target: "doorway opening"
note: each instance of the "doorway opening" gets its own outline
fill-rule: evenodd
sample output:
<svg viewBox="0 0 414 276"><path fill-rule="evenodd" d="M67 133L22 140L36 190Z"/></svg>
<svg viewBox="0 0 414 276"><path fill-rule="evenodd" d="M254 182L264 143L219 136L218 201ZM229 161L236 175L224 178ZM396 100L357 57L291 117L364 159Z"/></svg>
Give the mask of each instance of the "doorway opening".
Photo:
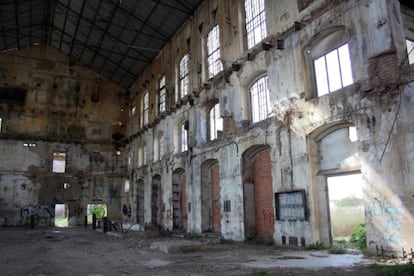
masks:
<svg viewBox="0 0 414 276"><path fill-rule="evenodd" d="M55 214L54 223L56 227L68 227L68 211L67 204L55 204Z"/></svg>
<svg viewBox="0 0 414 276"><path fill-rule="evenodd" d="M365 216L362 186L362 177L361 172L341 175L331 176L327 177L328 192L329 200L329 207L331 226L332 241L344 240L349 241L353 232L355 232L360 226L360 225L365 223Z"/></svg>
<svg viewBox="0 0 414 276"><path fill-rule="evenodd" d="M107 208L106 204L88 204L87 207L87 222L88 224L92 224L92 218L93 214L95 214L97 219L101 219L107 216Z"/></svg>

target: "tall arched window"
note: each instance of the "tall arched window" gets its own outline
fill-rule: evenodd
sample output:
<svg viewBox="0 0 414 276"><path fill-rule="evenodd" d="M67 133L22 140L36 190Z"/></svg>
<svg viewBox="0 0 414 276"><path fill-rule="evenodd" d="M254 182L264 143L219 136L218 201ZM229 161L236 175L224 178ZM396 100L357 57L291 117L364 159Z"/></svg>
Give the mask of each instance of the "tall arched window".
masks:
<svg viewBox="0 0 414 276"><path fill-rule="evenodd" d="M180 132L181 148L181 152L184 152L188 150L188 121L185 121L181 126Z"/></svg>
<svg viewBox="0 0 414 276"><path fill-rule="evenodd" d="M210 109L209 114L209 127L210 141L214 140L221 137L221 134L223 130L223 120L220 115L220 107L219 103L217 103Z"/></svg>
<svg viewBox="0 0 414 276"><path fill-rule="evenodd" d="M323 30L312 39L310 45L305 49L307 58L307 63L309 66L309 83L312 83L310 90L313 90L313 95L319 97L339 90L354 83L351 59L351 55L352 45L348 44L349 36L349 31L343 26L338 26Z"/></svg>
<svg viewBox="0 0 414 276"><path fill-rule="evenodd" d="M251 118L253 123L261 121L269 117L271 113L271 107L269 95L268 84L268 77L269 76L265 75L256 80L250 87L249 91L250 95L251 107Z"/></svg>
<svg viewBox="0 0 414 276"><path fill-rule="evenodd" d="M211 78L223 70L223 66L221 61L220 46L220 32L219 27L217 24L216 26L212 28L207 37L207 55L208 73L208 77Z"/></svg>
<svg viewBox="0 0 414 276"><path fill-rule="evenodd" d="M184 55L180 61L179 66L179 87L178 92L176 95L176 101L188 94L189 90L189 55L187 54L185 55Z"/></svg>
<svg viewBox="0 0 414 276"><path fill-rule="evenodd" d="M158 113L160 114L166 111L166 79L165 75L161 77L159 81L158 106Z"/></svg>
<svg viewBox="0 0 414 276"><path fill-rule="evenodd" d="M267 36L266 21L265 7L264 0L245 0L246 25L247 41L247 45L249 49L261 41Z"/></svg>
<svg viewBox="0 0 414 276"><path fill-rule="evenodd" d="M332 49L327 53L321 56L314 60L314 65L316 84L317 91L318 97L333 92L349 85L353 83L351 63L348 45L347 43L336 48Z"/></svg>
<svg viewBox="0 0 414 276"><path fill-rule="evenodd" d="M141 127L142 127L148 124L149 108L149 94L147 90L146 90L143 95L141 103L141 119L140 117Z"/></svg>

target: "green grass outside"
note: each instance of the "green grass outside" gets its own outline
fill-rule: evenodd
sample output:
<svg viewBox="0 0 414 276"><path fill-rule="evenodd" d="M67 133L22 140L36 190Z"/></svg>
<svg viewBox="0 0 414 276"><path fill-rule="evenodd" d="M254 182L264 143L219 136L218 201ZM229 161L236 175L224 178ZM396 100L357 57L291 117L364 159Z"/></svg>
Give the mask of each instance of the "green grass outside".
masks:
<svg viewBox="0 0 414 276"><path fill-rule="evenodd" d="M55 226L58 227L68 227L68 221L67 217L55 217Z"/></svg>
<svg viewBox="0 0 414 276"><path fill-rule="evenodd" d="M331 207L331 220L332 226L333 238L343 238L350 237L353 232L357 230L360 224L364 223L364 206L360 206L356 207Z"/></svg>

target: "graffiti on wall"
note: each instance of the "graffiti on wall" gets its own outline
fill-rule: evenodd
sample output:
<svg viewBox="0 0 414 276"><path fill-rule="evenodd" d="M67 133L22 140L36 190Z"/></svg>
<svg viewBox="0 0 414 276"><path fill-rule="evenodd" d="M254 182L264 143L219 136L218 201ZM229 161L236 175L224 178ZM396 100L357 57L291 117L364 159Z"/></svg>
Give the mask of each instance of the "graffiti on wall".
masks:
<svg viewBox="0 0 414 276"><path fill-rule="evenodd" d="M54 209L49 206L43 205L37 205L35 206L29 205L21 208L20 212L21 220L22 224L25 224L29 222L32 215L34 219L39 223L43 222L46 225L51 225L52 220L54 217Z"/></svg>
<svg viewBox="0 0 414 276"><path fill-rule="evenodd" d="M385 201L381 201L377 199L375 199L368 203L366 210L366 218L372 218L378 220L383 220L384 229L383 227L384 234L384 238L390 243L397 243L400 239L399 235L402 218L402 212L401 205L399 206L394 205L390 204Z"/></svg>

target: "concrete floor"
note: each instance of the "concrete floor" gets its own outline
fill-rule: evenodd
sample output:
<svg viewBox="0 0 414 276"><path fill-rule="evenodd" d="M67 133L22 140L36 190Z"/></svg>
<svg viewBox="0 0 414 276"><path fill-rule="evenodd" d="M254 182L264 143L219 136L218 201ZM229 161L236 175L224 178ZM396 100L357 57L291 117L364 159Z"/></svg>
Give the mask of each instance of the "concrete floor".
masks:
<svg viewBox="0 0 414 276"><path fill-rule="evenodd" d="M271 246L250 245L243 243L218 243L207 240L196 241L208 246L198 247L197 251L168 253L159 250L159 246L165 243L167 247L172 246L178 247L183 244L188 245L188 241L169 238L145 239L143 233L130 231L126 234L113 233L108 235L101 232L83 228L41 228L32 230L20 228L0 228L0 275L252 275L256 272L267 272L271 275L374 275L363 263L367 261L360 255L334 255L328 254L324 251L313 251L309 250L297 251L282 249Z"/></svg>

